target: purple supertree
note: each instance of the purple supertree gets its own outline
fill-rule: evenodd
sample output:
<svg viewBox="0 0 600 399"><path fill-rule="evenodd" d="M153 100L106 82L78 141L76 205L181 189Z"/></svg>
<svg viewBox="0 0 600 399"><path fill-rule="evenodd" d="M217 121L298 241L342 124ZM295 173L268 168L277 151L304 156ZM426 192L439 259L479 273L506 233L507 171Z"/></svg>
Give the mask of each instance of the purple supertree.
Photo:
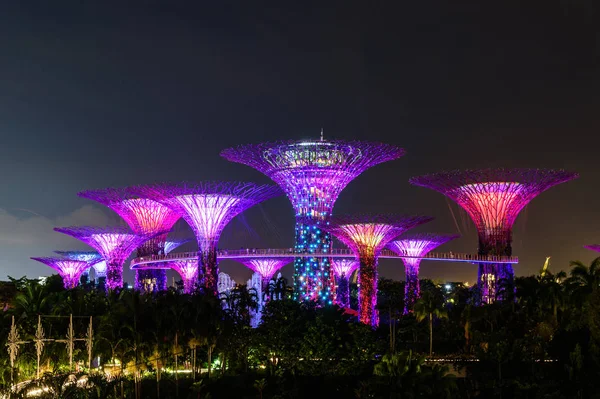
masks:
<svg viewBox="0 0 600 399"><path fill-rule="evenodd" d="M417 177L410 179L411 184L430 188L442 193L456 202L469 214L476 226L479 237L479 255L512 256L512 227L520 211L537 195L553 186L577 178L578 174L561 170L519 169L484 169L480 170L453 171ZM512 264L480 264L478 282L482 303L490 303L497 299L503 299L503 294L498 288L498 284L501 279L509 286L513 285L514 275Z"/></svg>
<svg viewBox="0 0 600 399"><path fill-rule="evenodd" d="M266 294L269 290L269 284L275 273L290 262L294 261L294 257L270 257L255 258L250 257L248 258L236 258L235 260L241 263L261 276L262 280L262 292Z"/></svg>
<svg viewBox="0 0 600 399"><path fill-rule="evenodd" d="M198 261L196 260L186 259L188 260L175 260L166 262L165 265L170 268L174 270L181 276L183 283L183 289L184 293L189 294L193 293L195 291L198 280Z"/></svg>
<svg viewBox="0 0 600 399"><path fill-rule="evenodd" d="M86 261L63 258L41 257L32 257L32 259L43 263L57 271L62 278L65 289L72 289L77 286L81 276L90 267L90 263Z"/></svg>
<svg viewBox="0 0 600 399"><path fill-rule="evenodd" d="M359 319L362 323L374 326L378 326L378 316L376 311L377 297L377 272L378 260L381 250L392 240L404 232L421 224L431 221L433 218L425 216L365 215L345 216L332 218L328 226L323 227L348 246L354 253L359 262Z"/></svg>
<svg viewBox="0 0 600 399"><path fill-rule="evenodd" d="M75 237L93 248L100 253L105 260L107 265L106 280L107 287L112 290L123 286L122 272L124 263L133 250L151 237L148 235L135 234L128 229L123 227L62 227L53 230Z"/></svg>
<svg viewBox="0 0 600 399"><path fill-rule="evenodd" d="M336 277L337 287L335 298L335 302L340 306L346 308L350 308L350 291L349 280L353 272L359 267L359 263L356 259L344 258L333 258L331 262L331 269Z"/></svg>
<svg viewBox="0 0 600 399"><path fill-rule="evenodd" d="M265 174L283 189L294 207L296 216L295 237L295 252L303 254L330 252L331 248L331 235L322 230L331 216L334 205L340 193L350 182L367 169L378 164L404 156L404 150L396 146L378 143L355 141L327 141L321 136L321 140L292 141L276 142L241 146L224 150L220 154L227 160L247 165ZM299 301L315 300L325 304L332 304L334 281L330 265L330 259L326 257L296 257L294 267L294 299Z"/></svg>
<svg viewBox="0 0 600 399"><path fill-rule="evenodd" d="M100 277L105 277L105 274L102 276L96 268L102 270L102 269L106 270L106 264L103 260L102 256L98 252L94 251L55 251L53 252L67 259L83 261L88 262L90 267L83 273L84 275L88 273L90 268L94 268L96 276L96 281Z"/></svg>
<svg viewBox="0 0 600 399"><path fill-rule="evenodd" d="M168 233L181 216L161 203L147 198L142 198L128 188L107 188L105 189L81 191L77 196L93 200L106 206L118 214L129 226L133 232L137 234L148 235L152 237L137 248L137 257L164 254L165 241ZM158 269L142 269L136 270L135 279L135 288L144 291L149 291L150 286L156 289L166 289L166 270Z"/></svg>
<svg viewBox="0 0 600 399"><path fill-rule="evenodd" d="M400 256L405 266L405 277L406 275L404 306L404 314L412 312L415 301L420 297L419 267L423 257L439 246L460 236L457 235L447 235L424 233L418 233L402 237L398 240L389 243L387 247L396 253Z"/></svg>
<svg viewBox="0 0 600 399"><path fill-rule="evenodd" d="M586 249L598 252L600 252L600 245L594 244L590 245L585 245L584 248L586 248Z"/></svg>
<svg viewBox="0 0 600 399"><path fill-rule="evenodd" d="M281 190L277 186L263 185L258 185L251 183L229 182L199 182L201 183L160 184L136 187L135 191L144 197L150 198L165 205L184 218L194 232L198 242L199 254L199 271L202 275L200 283L206 290L217 294L218 267L217 260L217 244L221 234L226 225L236 216L247 209L270 198L281 194Z"/></svg>

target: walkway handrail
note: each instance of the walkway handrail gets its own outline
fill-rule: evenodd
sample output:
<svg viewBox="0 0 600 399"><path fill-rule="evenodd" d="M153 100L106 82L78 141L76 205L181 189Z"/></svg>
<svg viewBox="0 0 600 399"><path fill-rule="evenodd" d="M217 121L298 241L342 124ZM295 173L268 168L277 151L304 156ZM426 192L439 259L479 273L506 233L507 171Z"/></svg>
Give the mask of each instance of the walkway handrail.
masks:
<svg viewBox="0 0 600 399"><path fill-rule="evenodd" d="M341 257L354 258L355 256L352 250L345 248L339 248L333 249L329 252L317 252L313 253L297 252L292 248L278 249L266 248L268 249L247 248L232 250L226 249L217 251L217 257L221 259L232 259L248 257ZM518 257L511 256L479 255L475 254L446 252L431 252L424 256L420 256L400 255L388 249L383 249L380 254L379 258L413 258L433 260L478 263L503 263L514 264L518 263ZM171 260L198 259L198 251L193 252L173 252L166 255L155 255L136 258L131 261L131 267L143 264L163 262Z"/></svg>

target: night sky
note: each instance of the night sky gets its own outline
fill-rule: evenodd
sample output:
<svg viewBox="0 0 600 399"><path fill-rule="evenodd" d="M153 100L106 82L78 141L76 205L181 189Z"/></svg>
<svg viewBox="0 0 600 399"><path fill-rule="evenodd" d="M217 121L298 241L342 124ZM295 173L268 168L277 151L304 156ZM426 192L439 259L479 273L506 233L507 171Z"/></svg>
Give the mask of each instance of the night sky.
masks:
<svg viewBox="0 0 600 399"><path fill-rule="evenodd" d="M440 249L474 253L477 243L474 227L465 214L435 191L408 185L410 176L457 168L508 167L566 168L581 173L580 179L550 189L532 202L516 221L513 250L520 258L517 275L532 274L540 269L546 256L552 256L551 270L568 269L569 260L589 261L595 256L581 245L600 242L599 182L600 22L592 10L592 0L471 2L426 1L406 2L296 2L212 2L213 6L185 5L147 5L152 2L64 1L4 2L0 16L0 278L49 275L50 269L27 258L48 255L55 249L84 249L85 245L51 230L53 226L118 223L114 213L75 195L80 190L166 181L237 180L266 183L270 180L252 169L220 158L221 149L240 144L287 139L317 138L323 126L326 138L383 141L406 148L407 156L366 171L342 192L334 213L423 213L437 218L417 231L460 233L464 236ZM220 247L290 247L293 241L293 211L286 197L269 201L233 221L222 236ZM423 262L421 276L443 280L475 281L476 265ZM382 261L382 276L404 279L400 262ZM223 262L221 267L240 282L251 273L233 262ZM182 223L176 233L183 236L192 234ZM290 264L283 270L291 276Z"/></svg>

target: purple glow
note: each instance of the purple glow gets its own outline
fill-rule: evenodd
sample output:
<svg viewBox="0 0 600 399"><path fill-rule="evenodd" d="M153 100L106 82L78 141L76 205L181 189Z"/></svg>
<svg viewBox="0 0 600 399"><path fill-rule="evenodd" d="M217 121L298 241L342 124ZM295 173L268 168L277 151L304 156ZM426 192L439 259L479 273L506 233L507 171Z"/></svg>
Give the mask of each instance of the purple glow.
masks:
<svg viewBox="0 0 600 399"><path fill-rule="evenodd" d="M415 302L420 296L419 268L421 260L419 257L423 257L439 246L458 237L457 235L442 235L422 233L405 237L390 243L387 247L396 253L400 256L408 256L401 258L405 266L406 283L405 287L404 314L411 312Z"/></svg>
<svg viewBox="0 0 600 399"><path fill-rule="evenodd" d="M326 228L341 241L345 243L354 253L360 264L359 269L359 318L362 323L374 326L378 325L379 318L376 310L377 294L377 274L378 258L381 251L390 241L409 229L432 220L434 218L423 216L413 216L359 215L359 216L334 217Z"/></svg>
<svg viewBox="0 0 600 399"><path fill-rule="evenodd" d="M65 289L72 289L76 287L82 274L90 267L90 263L85 261L65 258L37 257L33 257L32 259L43 263L57 271L62 278Z"/></svg>
<svg viewBox="0 0 600 399"><path fill-rule="evenodd" d="M123 265L133 250L151 237L144 235L137 235L122 227L66 227L64 228L56 228L53 230L69 235L80 240L98 251L106 261L107 265L107 286L110 290L122 287L123 283L122 273Z"/></svg>
<svg viewBox="0 0 600 399"><path fill-rule="evenodd" d="M270 258L266 257L264 258L241 258L236 260L255 272L260 274L262 281L262 292L267 292L269 284L274 274L283 267L294 260L294 257L276 257Z"/></svg>
<svg viewBox="0 0 600 399"><path fill-rule="evenodd" d="M586 249L598 252L600 252L600 245L592 244L594 245L585 245L584 248L586 248Z"/></svg>
<svg viewBox="0 0 600 399"><path fill-rule="evenodd" d="M340 307L350 308L350 292L349 281L352 274L359 267L359 263L356 259L333 258L331 264L331 268L336 278L337 286L335 301Z"/></svg>
<svg viewBox="0 0 600 399"><path fill-rule="evenodd" d="M296 214L296 251L304 253L327 251L331 250L331 238L329 233L322 234L320 228L326 225L338 196L347 184L367 169L380 163L396 159L404 155L404 149L385 144L354 141L326 141L322 138L318 141L293 141L268 143L241 146L224 150L220 153L225 159L252 167L268 176L283 189L291 202ZM299 300L317 300L323 303L331 303L333 280L330 270L330 258L305 258L297 257L295 261L294 288L294 299Z"/></svg>
<svg viewBox="0 0 600 399"><path fill-rule="evenodd" d="M137 269L135 276L134 285L135 289L148 293L163 291L167 290L167 284L166 269Z"/></svg>
<svg viewBox="0 0 600 399"><path fill-rule="evenodd" d="M194 260L179 260L175 261L170 261L166 265L179 273L183 281L184 289L184 293L189 294L193 293L195 289L198 278L198 262Z"/></svg>
<svg viewBox="0 0 600 399"><path fill-rule="evenodd" d="M257 185L250 183L228 182L200 182L202 183L175 185L158 185L144 186L135 188L135 192L141 196L150 198L162 203L184 218L194 232L197 239L199 250L199 263L202 267L203 287L217 295L218 266L216 255L217 245L221 232L233 218L250 207L265 200L280 194L280 189L275 186Z"/></svg>
<svg viewBox="0 0 600 399"><path fill-rule="evenodd" d="M410 179L411 184L430 188L444 194L465 209L476 225L479 237L479 255L512 256L512 227L520 211L533 199L542 192L555 185L577 178L579 174L558 170L522 169L485 169L477 170L455 171L417 177ZM512 281L514 277L510 265L486 266L479 264L479 281L482 303L490 303L495 300L498 291L496 287L501 275L504 280Z"/></svg>

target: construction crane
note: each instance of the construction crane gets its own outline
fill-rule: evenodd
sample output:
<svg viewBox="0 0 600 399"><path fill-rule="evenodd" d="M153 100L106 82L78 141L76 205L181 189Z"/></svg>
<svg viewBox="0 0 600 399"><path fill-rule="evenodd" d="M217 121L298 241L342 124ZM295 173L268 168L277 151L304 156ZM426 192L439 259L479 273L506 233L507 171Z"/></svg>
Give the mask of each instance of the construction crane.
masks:
<svg viewBox="0 0 600 399"><path fill-rule="evenodd" d="M540 273L541 277L544 277L547 271L550 261L551 256L547 256L542 269Z"/></svg>

